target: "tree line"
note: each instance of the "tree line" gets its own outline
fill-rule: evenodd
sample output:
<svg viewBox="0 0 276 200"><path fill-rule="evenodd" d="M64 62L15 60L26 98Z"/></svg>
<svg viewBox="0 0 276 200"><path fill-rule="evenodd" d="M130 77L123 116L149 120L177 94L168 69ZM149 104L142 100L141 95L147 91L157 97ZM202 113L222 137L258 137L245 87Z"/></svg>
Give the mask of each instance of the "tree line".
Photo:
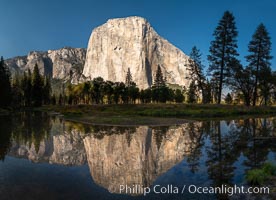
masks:
<svg viewBox="0 0 276 200"><path fill-rule="evenodd" d="M50 77L41 75L37 64L35 65L32 74L29 68L27 72L24 72L23 76L15 75L11 80L11 76L7 66L5 64L3 58L1 58L0 67L0 91L1 95L0 102L0 107L4 108L9 107L17 108L20 107L36 107L47 104L51 104L51 81Z"/></svg>
<svg viewBox="0 0 276 200"><path fill-rule="evenodd" d="M245 56L247 62L247 66L243 66L237 58L239 55L237 51L238 46L237 41L238 32L235 23L235 19L232 13L226 11L215 30L213 34L214 39L211 43L210 50L210 54L208 57L210 64L208 70L209 74L211 77L211 81L214 85L215 100L219 105L221 102L222 92L224 85L233 90L235 96L240 96L245 105L257 105L257 103L267 105L272 96L275 91L276 80L275 72L272 72L270 62L272 58L271 53L271 39L265 25L261 23L257 28L248 45L248 55Z"/></svg>
<svg viewBox="0 0 276 200"><path fill-rule="evenodd" d="M140 90L132 79L132 75L129 68L126 74L125 82L118 82L106 81L101 77L94 78L92 81L88 81L76 85L68 84L63 94L60 94L57 103L62 105L67 104L71 105L84 104L125 104L146 103L157 102L155 103L177 102L183 102L184 98L184 93L179 89L172 89L168 87L160 66L158 66L155 77L152 87L145 89Z"/></svg>
<svg viewBox="0 0 276 200"><path fill-rule="evenodd" d="M11 79L10 73L2 57L0 64L0 107L17 106L40 106L44 104L101 104L105 103L110 104L128 103L175 102L180 103L184 102L191 103L214 103L221 104L222 100L226 103L244 104L248 106L267 105L276 101L276 72L272 71L270 62L272 58L271 53L271 39L267 30L264 24L260 24L253 35L251 40L248 45L248 53L245 57L247 65L243 66L238 58L239 55L237 42L238 32L235 23L235 18L231 12L226 11L219 22L213 34L214 38L210 45L208 58L209 66L205 73L200 50L195 47L192 48L186 67L189 72L187 79L190 84L176 89L171 88L163 74L160 66L158 65L153 84L150 88L140 90L133 81L130 69L127 70L125 82L112 82L99 77L87 82L74 85L66 83L67 87L58 94L51 94L51 82L50 78L41 76L37 64L34 69L32 74L29 69L22 77L16 76ZM225 96L223 90L229 91Z"/></svg>

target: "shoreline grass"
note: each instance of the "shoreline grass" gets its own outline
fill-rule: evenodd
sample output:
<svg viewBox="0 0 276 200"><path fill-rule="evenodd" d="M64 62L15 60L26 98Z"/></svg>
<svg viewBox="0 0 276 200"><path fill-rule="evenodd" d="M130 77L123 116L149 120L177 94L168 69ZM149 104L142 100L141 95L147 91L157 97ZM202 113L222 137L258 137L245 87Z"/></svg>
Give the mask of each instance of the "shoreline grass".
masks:
<svg viewBox="0 0 276 200"><path fill-rule="evenodd" d="M276 107L272 106L267 106L249 107L237 105L221 105L183 104L131 104L123 105L95 105L53 106L44 106L33 110L38 110L53 113L58 113L64 116L66 120L78 121L93 124L107 124L130 125L142 125L165 124L163 125L172 124L180 124L192 120L226 119L249 117L276 116Z"/></svg>

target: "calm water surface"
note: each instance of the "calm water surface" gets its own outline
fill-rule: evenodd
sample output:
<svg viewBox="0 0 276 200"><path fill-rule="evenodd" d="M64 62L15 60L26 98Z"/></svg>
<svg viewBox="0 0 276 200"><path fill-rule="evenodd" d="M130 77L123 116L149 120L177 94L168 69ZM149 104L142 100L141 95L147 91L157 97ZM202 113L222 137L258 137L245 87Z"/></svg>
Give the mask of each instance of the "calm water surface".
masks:
<svg viewBox="0 0 276 200"><path fill-rule="evenodd" d="M231 198L226 195L210 195L190 194L186 191L182 194L157 194L151 193L146 196L128 193L139 191L145 187L150 187L152 191L154 186L159 185L166 188L170 185L181 190L184 185L194 185L204 187L236 184L240 186L246 186L245 177L245 172L250 169L256 168L268 161L276 163L276 132L276 118L253 118L240 120L192 122L180 125L163 127L153 126L122 127L106 126L90 126L78 123L68 122L57 116L50 116L45 113L39 112L35 113L22 113L7 117L0 116L0 200L67 200L112 199L244 199L249 196L236 196ZM127 195L125 190L120 191L120 187L127 185L133 190L128 190ZM166 190L170 192L170 188Z"/></svg>

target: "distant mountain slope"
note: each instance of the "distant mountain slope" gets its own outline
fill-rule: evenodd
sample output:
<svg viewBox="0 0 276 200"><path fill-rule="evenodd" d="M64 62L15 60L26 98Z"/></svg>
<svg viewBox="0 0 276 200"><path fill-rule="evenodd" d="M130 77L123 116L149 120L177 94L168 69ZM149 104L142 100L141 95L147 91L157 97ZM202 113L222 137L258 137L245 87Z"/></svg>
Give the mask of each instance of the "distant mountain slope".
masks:
<svg viewBox="0 0 276 200"><path fill-rule="evenodd" d="M77 82L79 79L82 73L85 60L86 53L86 49L80 48L75 48L66 47L56 50L49 50L45 52L41 51L34 51L30 52L27 56L23 56L11 58L5 61L9 67L12 73L22 73L30 68L31 72L37 63L41 73L41 74L45 74L49 75L53 78L65 80L71 79L72 82Z"/></svg>

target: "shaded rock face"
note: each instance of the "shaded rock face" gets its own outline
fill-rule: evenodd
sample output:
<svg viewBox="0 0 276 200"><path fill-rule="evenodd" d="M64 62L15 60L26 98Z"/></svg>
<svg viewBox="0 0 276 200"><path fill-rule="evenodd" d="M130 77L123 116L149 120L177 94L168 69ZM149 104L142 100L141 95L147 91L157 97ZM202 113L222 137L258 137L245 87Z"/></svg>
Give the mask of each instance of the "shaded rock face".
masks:
<svg viewBox="0 0 276 200"><path fill-rule="evenodd" d="M28 70L29 69L32 71L34 68L35 64L37 64L39 68L41 74L46 74L51 76L53 78L69 80L70 78L73 82L77 82L80 77L83 70L86 54L86 50L81 48L74 48L66 47L58 50L48 50L47 52L35 51L30 52L27 56L17 57L9 59L5 61L11 70L12 73L20 73Z"/></svg>
<svg viewBox="0 0 276 200"><path fill-rule="evenodd" d="M188 57L180 50L158 35L148 22L144 18L138 17L128 17L126 18L112 19L107 21L105 24L94 29L89 40L83 75L89 79L101 76L106 80L116 81L120 81L124 82L128 68L130 68L134 82L142 89L147 88L153 84L155 73L159 64L168 83L183 85L188 85L186 65L188 61Z"/></svg>
<svg viewBox="0 0 276 200"><path fill-rule="evenodd" d="M183 125L180 127L164 130L153 129L145 126L137 128L134 133L116 134L105 136L101 139L97 139L92 135L84 138L84 143L89 167L94 181L98 184L106 188L111 192L120 193L119 189L120 185L133 185L150 186L156 178L184 159L186 155L190 154L196 146L200 137L199 131L196 135L191 136L187 130L187 125Z"/></svg>

